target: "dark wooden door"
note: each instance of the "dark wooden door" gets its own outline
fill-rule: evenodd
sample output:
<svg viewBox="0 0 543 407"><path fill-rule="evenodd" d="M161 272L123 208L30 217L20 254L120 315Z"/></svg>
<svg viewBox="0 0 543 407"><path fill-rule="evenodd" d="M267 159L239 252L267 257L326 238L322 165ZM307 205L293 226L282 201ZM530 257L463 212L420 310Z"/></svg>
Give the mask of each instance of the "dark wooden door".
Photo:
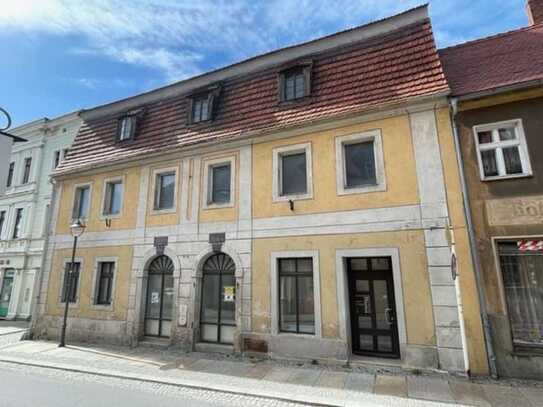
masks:
<svg viewBox="0 0 543 407"><path fill-rule="evenodd" d="M352 343L353 354L394 358L400 358L394 291L392 267L390 257L376 257L372 258L347 258L347 267L349 287Z"/></svg>

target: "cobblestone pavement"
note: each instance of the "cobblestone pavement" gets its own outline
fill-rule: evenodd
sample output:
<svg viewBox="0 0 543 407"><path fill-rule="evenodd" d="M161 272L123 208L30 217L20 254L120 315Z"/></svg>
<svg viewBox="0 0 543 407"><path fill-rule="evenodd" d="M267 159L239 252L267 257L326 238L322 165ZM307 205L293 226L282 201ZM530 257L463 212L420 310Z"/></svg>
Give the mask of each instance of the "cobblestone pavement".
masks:
<svg viewBox="0 0 543 407"><path fill-rule="evenodd" d="M474 381L437 374L408 374L397 369L393 371L382 368L323 366L290 362L279 362L197 353L186 353L176 350L165 350L149 347L130 348L88 345L58 348L56 343L40 341L23 341L0 348L0 361L26 364L29 369L44 366L70 372L74 374L89 373L94 376L115 377L119 380L130 378L134 380L152 382L149 386L158 386L190 388L195 391L229 393L233 395L263 399L275 398L294 403L302 403L344 406L367 405L414 406L436 406L455 405L535 407L543 405L543 387L536 382L478 380Z"/></svg>

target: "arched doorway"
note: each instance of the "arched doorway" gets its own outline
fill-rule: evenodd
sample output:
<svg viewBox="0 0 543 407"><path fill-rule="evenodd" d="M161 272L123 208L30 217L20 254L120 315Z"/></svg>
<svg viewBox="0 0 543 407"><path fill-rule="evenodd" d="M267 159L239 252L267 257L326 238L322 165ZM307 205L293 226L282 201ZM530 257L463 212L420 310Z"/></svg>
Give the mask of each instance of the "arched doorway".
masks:
<svg viewBox="0 0 543 407"><path fill-rule="evenodd" d="M174 266L172 261L168 256L162 255L155 258L150 264L148 268L144 330L145 336L166 337L170 337L174 300L174 277L173 279Z"/></svg>
<svg viewBox="0 0 543 407"><path fill-rule="evenodd" d="M210 342L226 344L232 344L236 325L235 314L235 265L233 260L227 255L223 253L216 253L207 259L204 264L202 270L201 314L200 323L200 340L204 342Z"/></svg>

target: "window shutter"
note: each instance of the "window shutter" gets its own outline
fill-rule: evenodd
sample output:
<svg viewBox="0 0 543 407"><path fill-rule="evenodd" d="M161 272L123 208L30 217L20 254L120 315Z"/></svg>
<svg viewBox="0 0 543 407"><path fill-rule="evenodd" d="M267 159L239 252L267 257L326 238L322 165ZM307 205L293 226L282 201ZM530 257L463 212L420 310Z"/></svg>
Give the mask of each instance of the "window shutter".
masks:
<svg viewBox="0 0 543 407"><path fill-rule="evenodd" d="M117 142L121 141L121 136L122 122L123 118L121 116L121 118L117 120L116 140Z"/></svg>
<svg viewBox="0 0 543 407"><path fill-rule="evenodd" d="M281 102L285 101L285 76L284 72L280 72L278 76L279 102Z"/></svg>
<svg viewBox="0 0 543 407"><path fill-rule="evenodd" d="M189 97L187 101L187 124L189 124L189 125L193 123L192 119L193 111L193 105L194 99L191 97Z"/></svg>
<svg viewBox="0 0 543 407"><path fill-rule="evenodd" d="M311 86L312 68L312 64L307 64L309 65L304 66L303 70L304 78L304 96L310 96L311 94Z"/></svg>

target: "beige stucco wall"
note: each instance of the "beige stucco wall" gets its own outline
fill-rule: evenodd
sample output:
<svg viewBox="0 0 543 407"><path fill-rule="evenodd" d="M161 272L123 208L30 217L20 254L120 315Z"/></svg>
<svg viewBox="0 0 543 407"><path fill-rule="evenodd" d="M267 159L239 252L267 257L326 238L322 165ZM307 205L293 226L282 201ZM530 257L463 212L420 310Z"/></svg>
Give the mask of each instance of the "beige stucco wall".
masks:
<svg viewBox="0 0 543 407"><path fill-rule="evenodd" d="M253 145L253 217L259 218L323 212L385 207L414 204L419 202L417 189L416 172L413 149L411 141L408 116L404 115L383 120L375 121L279 140ZM359 194L338 196L336 185L336 155L335 137L350 135L376 129L381 129L387 191ZM312 151L313 199L295 201L295 212L290 211L288 202L272 202L273 175L272 152L274 148L310 142Z"/></svg>
<svg viewBox="0 0 543 407"><path fill-rule="evenodd" d="M123 321L127 318L129 276L132 264L132 256L133 250L132 246L115 246L113 247L98 247L88 248L80 247L77 251L76 259L82 262L80 271L78 304L70 306L70 317L77 317L104 320L114 320ZM96 261L98 257L117 257L117 262L114 291L112 295L113 305L112 310L104 310L93 307L93 288L95 275ZM46 315L59 316L63 315L64 304L60 302L62 279L65 262L71 260L71 249L55 250L49 279Z"/></svg>
<svg viewBox="0 0 543 407"><path fill-rule="evenodd" d="M271 314L270 305L271 300L270 253L276 251L319 250L322 327L323 337L332 338L339 338L338 306L336 275L336 249L384 248L399 248L407 335L408 344L435 345L435 340L431 297L424 242L424 235L422 231L399 231L397 232L310 236L262 239L255 240L253 246L253 294L252 307L253 313L252 324L254 332L263 333L270 333Z"/></svg>
<svg viewBox="0 0 543 407"><path fill-rule="evenodd" d="M59 213L56 230L57 234L69 234L74 198L74 188L79 184L91 184L91 189L89 215L85 222L87 227L85 232L102 232L110 230L133 229L136 224L136 212L138 200L140 171L137 167L127 169L68 179L61 182L62 187L60 201ZM104 180L116 177L123 177L123 202L120 216L111 219L111 226L108 228L101 216L103 200Z"/></svg>

